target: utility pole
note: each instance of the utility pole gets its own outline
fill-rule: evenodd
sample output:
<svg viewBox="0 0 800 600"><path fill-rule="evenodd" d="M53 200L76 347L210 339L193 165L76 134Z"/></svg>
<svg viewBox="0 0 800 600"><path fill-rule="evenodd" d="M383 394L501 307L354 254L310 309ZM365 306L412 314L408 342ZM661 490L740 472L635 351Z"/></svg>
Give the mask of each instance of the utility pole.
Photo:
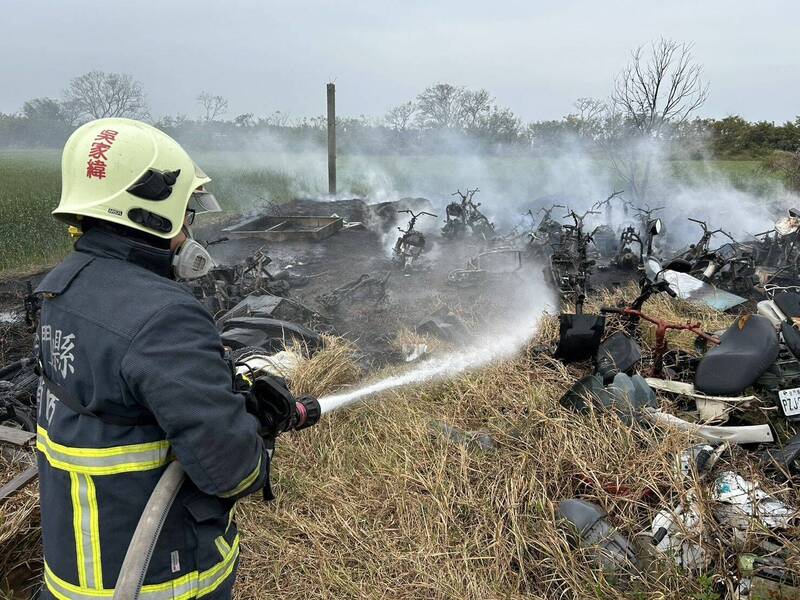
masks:
<svg viewBox="0 0 800 600"><path fill-rule="evenodd" d="M335 116L335 83L327 83L327 129L328 151L328 175L329 195L335 196L337 192L336 173L336 139Z"/></svg>

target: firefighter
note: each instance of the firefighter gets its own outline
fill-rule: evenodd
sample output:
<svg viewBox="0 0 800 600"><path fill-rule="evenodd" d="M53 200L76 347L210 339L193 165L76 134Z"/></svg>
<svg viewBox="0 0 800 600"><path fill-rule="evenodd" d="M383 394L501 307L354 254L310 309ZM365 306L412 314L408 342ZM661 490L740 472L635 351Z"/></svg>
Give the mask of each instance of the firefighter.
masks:
<svg viewBox="0 0 800 600"><path fill-rule="evenodd" d="M143 599L230 598L237 566L240 542L232 511L236 499L263 488L269 459L255 418L246 412L244 397L233 392L231 371L212 317L177 280L205 275L214 264L204 247L191 238L189 227L197 213L220 210L214 198L203 186L210 181L178 143L154 127L138 121L117 118L92 121L78 128L67 141L62 155L62 196L53 216L81 231L72 251L37 287L43 301L35 348L43 370L38 392L37 442L45 568L42 597L64 599L111 598L124 556L143 509L167 463L177 459L189 475L167 517L139 597Z"/></svg>

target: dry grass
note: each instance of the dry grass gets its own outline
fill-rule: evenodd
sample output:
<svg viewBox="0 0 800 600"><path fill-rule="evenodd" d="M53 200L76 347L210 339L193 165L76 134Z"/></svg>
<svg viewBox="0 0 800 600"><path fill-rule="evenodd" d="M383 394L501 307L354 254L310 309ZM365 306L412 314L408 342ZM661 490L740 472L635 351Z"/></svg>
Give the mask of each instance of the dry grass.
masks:
<svg viewBox="0 0 800 600"><path fill-rule="evenodd" d="M237 516L242 534L242 557L236 593L238 598L324 599L333 598L639 598L643 599L714 598L711 587L734 571L736 551L753 549L766 534L753 527L745 544L735 545L729 528L717 524L712 516L707 484L681 482L674 474L675 453L691 442L683 433L624 426L615 416L599 413L582 416L563 409L557 400L588 365L567 367L532 348L557 338L555 318L545 319L531 349L514 358L451 381L386 393L382 398L328 415L314 428L279 439L274 472L277 500L265 506L257 495L238 504ZM594 566L585 550L575 550L554 515L558 500L578 496L601 504L613 525L643 548L645 567L639 572L608 573ZM705 525L699 537L714 560L707 573L683 573L667 558L648 555L647 531L655 511L673 506L692 489L700 497ZM363 376L354 361L354 348L338 340L327 340L326 349L301 365L292 382L294 393L320 395L357 382ZM761 482L768 491L793 506L800 506L798 489L773 483L760 472L752 456L737 447L716 470L732 469ZM671 318L702 320L710 330L725 326L729 319L679 303L657 299L647 304L647 312ZM433 418L465 430L486 430L496 441L495 450L479 450L447 440L430 425ZM800 571L800 527L779 535L792 564ZM624 292L587 304L587 313L601 303L614 304Z"/></svg>
<svg viewBox="0 0 800 600"><path fill-rule="evenodd" d="M674 475L675 454L692 442L682 433L627 427L611 415L578 416L559 407L558 399L582 369L568 368L542 354L526 354L451 382L386 394L380 399L331 415L314 429L286 436L279 443L275 472L278 500L267 507L254 498L241 503L238 517L243 534L243 554L237 597L326 598L714 598L711 587L734 569L736 550L753 550L765 533L752 529L746 544L735 546L730 529L715 523L707 498L707 484L685 484ZM582 497L605 506L614 525L643 548L645 567L640 573L606 573L594 566L584 550L573 550L554 513L558 499ZM702 541L715 560L707 573L684 574L667 558L647 555L649 540L644 536L657 509L672 507L693 488L700 498L704 517ZM659 297L647 305L648 312L664 318L701 320L709 331L726 326L731 318ZM764 488L789 504L800 505L798 490L771 483L742 449L736 449L718 466L764 482ZM463 429L488 431L498 444L494 451L480 451L448 441L431 428L432 417ZM799 565L798 527L779 536L792 562ZM553 342L558 332L555 318L543 322L537 343ZM587 313L601 304L614 304L623 296L635 296L632 288L587 304ZM338 366L328 360L325 368L354 373L346 355L340 353Z"/></svg>
<svg viewBox="0 0 800 600"><path fill-rule="evenodd" d="M38 506L38 484L34 482L20 490L17 494L0 505L0 598L18 598L27 597L24 592L36 581L41 570L41 561L40 536ZM26 469L30 464L32 454L8 448L0 448L0 487Z"/></svg>

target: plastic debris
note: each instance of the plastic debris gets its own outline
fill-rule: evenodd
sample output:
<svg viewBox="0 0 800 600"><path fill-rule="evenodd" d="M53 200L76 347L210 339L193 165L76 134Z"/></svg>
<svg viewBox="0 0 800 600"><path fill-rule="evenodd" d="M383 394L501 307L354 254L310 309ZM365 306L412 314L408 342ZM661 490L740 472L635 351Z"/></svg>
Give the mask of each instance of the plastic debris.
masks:
<svg viewBox="0 0 800 600"><path fill-rule="evenodd" d="M800 600L800 574L794 573L787 567L784 561L776 557L760 557L753 554L743 554L738 557L738 563L740 579L733 595L734 600Z"/></svg>
<svg viewBox="0 0 800 600"><path fill-rule="evenodd" d="M653 519L651 528L653 545L658 552L671 554L678 565L686 569L697 570L708 566L710 559L698 540L703 528L701 513L694 490L690 489L687 494L686 500L682 502L673 510L661 510ZM683 450L677 458L676 465L678 474L688 481L695 472L700 480L704 480L729 445L721 443L715 446L704 444L692 446Z"/></svg>
<svg viewBox="0 0 800 600"><path fill-rule="evenodd" d="M606 519L607 513L599 506L584 500L576 499L569 499L559 502L558 511L559 515L571 523L580 539L578 544L592 549L593 558L604 568L613 570L633 566L638 568L640 563L629 541L615 530Z"/></svg>
<svg viewBox="0 0 800 600"><path fill-rule="evenodd" d="M653 519L651 529L655 549L662 553L671 554L678 565L684 568L692 570L698 570L707 566L710 560L702 546L695 541L702 530L703 525L698 505L692 500L685 509L682 504L673 511L665 510L659 511Z"/></svg>
<svg viewBox="0 0 800 600"><path fill-rule="evenodd" d="M734 472L728 471L719 475L715 481L713 488L713 498L719 503L715 513L717 519L721 522L729 524L738 530L745 530L751 525L751 520L755 519L762 525L770 529L789 527L792 520L798 516L797 510L770 496L759 487L758 483L748 481Z"/></svg>

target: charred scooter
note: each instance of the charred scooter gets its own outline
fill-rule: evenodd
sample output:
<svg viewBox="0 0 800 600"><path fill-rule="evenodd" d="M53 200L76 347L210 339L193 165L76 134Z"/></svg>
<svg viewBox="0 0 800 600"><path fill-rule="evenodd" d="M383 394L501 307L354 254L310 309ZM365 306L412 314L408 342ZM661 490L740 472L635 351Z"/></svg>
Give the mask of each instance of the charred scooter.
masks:
<svg viewBox="0 0 800 600"><path fill-rule="evenodd" d="M575 225L563 225L560 243L555 246L551 261L551 273L555 284L559 289L562 299L569 297L574 299L575 313L560 313L559 318L559 338L554 356L568 363L587 359L593 356L598 349L605 330L605 315L583 314L583 307L589 286L590 271L595 262L587 259L587 246L592 240L592 235L583 233L583 223L585 218L592 210L580 216L571 210L568 216L572 216Z"/></svg>
<svg viewBox="0 0 800 600"><path fill-rule="evenodd" d="M758 282L753 250L735 241L731 235L722 229L709 230L706 222L690 218L689 220L699 224L703 231L701 238L697 243L692 245L677 257L689 261L692 265L689 274L703 281L734 293L745 294L751 290ZM709 246L713 236L719 233L732 240L713 250Z"/></svg>
<svg viewBox="0 0 800 600"><path fill-rule="evenodd" d="M426 242L424 235L420 232L414 229L417 220L420 216L425 215L431 216L436 218L438 215L423 211L419 213L415 213L410 210L407 209L403 210L399 210L398 213L407 213L412 216L406 229L398 228L402 235L396 241L393 251L393 261L395 265L406 271L410 269L413 262L421 255L425 248Z"/></svg>
<svg viewBox="0 0 800 600"><path fill-rule="evenodd" d="M39 377L35 370L35 358L23 358L0 369L0 425L20 429L31 432L36 432L36 395L39 381Z"/></svg>
<svg viewBox="0 0 800 600"><path fill-rule="evenodd" d="M651 217L652 213L662 208L639 208L631 205L637 212L640 219L640 226L638 230L632 225L625 228L622 232L617 246L618 250L613 262L619 269L632 270L640 266L645 256L652 255L654 238L663 233L663 225L661 219Z"/></svg>
<svg viewBox="0 0 800 600"><path fill-rule="evenodd" d="M618 314L628 322L628 331L635 337L640 320L656 325L656 342L652 358L652 367L647 382L651 387L695 402L701 422L726 422L735 411L759 404L761 399L768 401L767 411L776 411L789 421L800 422L800 332L794 326L792 319L795 314L800 318L800 294L783 292L770 303L759 306L759 314L739 316L721 335L713 335L703 331L699 323L671 323L648 315L641 310L643 303L654 293L675 293L658 273L644 283L642 295L628 307L619 308L603 307L602 314ZM668 348L666 336L669 330L689 331L696 336L695 350L700 356ZM666 268L672 271L689 270L690 264L684 261L673 261ZM762 430L757 441L772 441L773 433Z"/></svg>
<svg viewBox="0 0 800 600"><path fill-rule="evenodd" d="M495 227L479 209L481 203L473 203L473 196L480 190L476 188L463 193L459 190L451 195L460 196L461 202L453 202L446 207L446 222L441 231L443 236L447 239L455 239L465 236L468 227L474 236L478 236L488 241L495 234Z"/></svg>
<svg viewBox="0 0 800 600"><path fill-rule="evenodd" d="M445 209L446 215L445 225L441 229L442 236L446 239L457 239L465 236L467 229L467 218L468 214L467 203L471 201L472 196L479 190L477 188L473 190L468 189L466 194L462 194L459 190L451 195L459 195L462 201L449 203Z"/></svg>
<svg viewBox="0 0 800 600"><path fill-rule="evenodd" d="M542 217L537 226L528 233L527 251L531 256L543 258L549 256L552 251L553 246L558 243L562 229L562 224L552 217L552 212L557 208L566 208L566 206L558 204L554 204L549 208L540 208L536 215L537 216L541 213ZM535 221L535 217L530 209L527 214Z"/></svg>

